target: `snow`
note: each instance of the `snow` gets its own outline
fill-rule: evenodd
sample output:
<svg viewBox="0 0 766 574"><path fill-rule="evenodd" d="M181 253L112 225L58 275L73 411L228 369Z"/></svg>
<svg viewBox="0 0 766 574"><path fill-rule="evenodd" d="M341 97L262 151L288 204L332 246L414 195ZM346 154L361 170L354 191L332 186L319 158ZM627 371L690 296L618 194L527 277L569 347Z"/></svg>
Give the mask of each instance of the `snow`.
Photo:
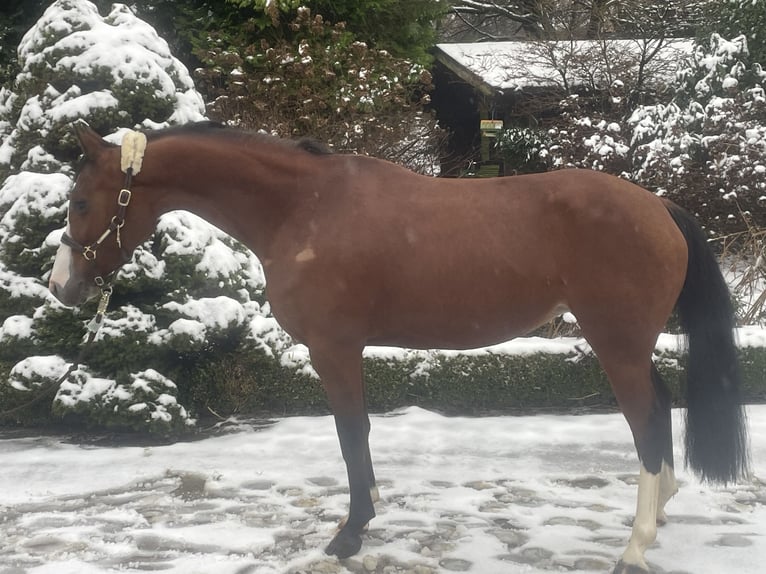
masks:
<svg viewBox="0 0 766 574"><path fill-rule="evenodd" d="M0 188L0 242L16 227L18 217L32 216L48 219L62 217L65 212L65 205L71 185L70 178L61 173L43 174L24 171L18 174L9 176Z"/></svg>
<svg viewBox="0 0 766 574"><path fill-rule="evenodd" d="M184 304L172 301L163 305L164 308L200 322L207 328L216 329L225 329L229 327L241 325L245 319L245 311L242 304L232 298L224 296L207 297L191 300Z"/></svg>
<svg viewBox="0 0 766 574"><path fill-rule="evenodd" d="M32 336L33 328L33 318L21 315L13 315L6 318L0 327L0 343L6 338L29 338Z"/></svg>
<svg viewBox="0 0 766 574"><path fill-rule="evenodd" d="M171 55L168 45L149 24L139 19L124 4L114 4L110 13L105 17L100 16L95 6L88 2L56 2L49 7L35 25L23 37L18 49L19 59L24 67L16 82L23 82L31 80L39 66L48 65L57 73L69 74L81 77L97 76L106 73L111 74L114 87L118 87L124 82L138 81L158 93L173 94L186 100L197 110L196 116L183 106L188 119L202 119L204 104L195 89L191 78L183 65ZM82 117L94 108L118 108L118 102L110 90L80 96L69 93L66 106L53 106L52 112L69 118ZM50 43L50 35L59 39ZM61 118L51 117L55 122Z"/></svg>
<svg viewBox="0 0 766 574"><path fill-rule="evenodd" d="M589 85L594 80L594 61L603 59L603 52L608 53L611 67L618 61L634 65L639 61L642 50L651 51L657 46L651 43L645 46L642 40L610 40L603 42L587 40L552 42L493 42L438 44L437 48L456 64L468 70L492 89L503 91L520 90L537 87L562 85L565 77L569 85ZM659 76L670 80L675 69L670 67L680 58L691 53L694 41L686 39L667 39L657 56L647 67L655 73L665 69ZM595 78L599 82L606 86L613 84L605 78Z"/></svg>
<svg viewBox="0 0 766 574"><path fill-rule="evenodd" d="M120 398L126 398L119 393L114 381L107 379L95 377L89 377L84 383L80 384L74 382L66 381L61 384L56 400L65 406L72 407L79 403L87 403L99 399L105 399L114 394Z"/></svg>
<svg viewBox="0 0 766 574"><path fill-rule="evenodd" d="M96 340L100 340L106 337L118 338L129 334L134 335L138 333L149 333L155 330L155 316L144 313L134 305L127 305L120 307L119 315L112 313L104 316L101 327L97 335Z"/></svg>
<svg viewBox="0 0 766 574"><path fill-rule="evenodd" d="M372 417L371 449L382 497L359 555L343 562L322 554L347 506L346 476L331 416L280 418L265 426L260 421L238 421L231 431L197 441L158 446L102 446L79 444L65 437L13 438L0 434L0 455L4 462L0 480L0 563L11 571L32 574L100 574L154 570L182 574L288 573L431 572L463 571L478 574L513 572L539 574L552 571L603 572L610 570L627 544L635 503L638 462L627 425L620 414L501 417L445 417L416 407ZM742 484L719 488L701 484L681 467L681 411L672 412L680 492L668 504L669 523L658 530L658 541L647 550L648 562L666 572L760 574L766 550L766 406L748 407L752 444L753 477Z"/></svg>
<svg viewBox="0 0 766 574"><path fill-rule="evenodd" d="M148 342L157 345L162 345L167 344L178 338L192 342L201 344L205 342L207 334L207 328L202 322L195 320L183 318L175 319L166 329L159 330L149 335Z"/></svg>
<svg viewBox="0 0 766 574"><path fill-rule="evenodd" d="M236 275L244 268L251 269L260 268L260 264L254 254L242 246L237 247L234 241L226 234L196 215L183 211L175 211L162 216L158 222L157 231L161 236L163 257L176 256L191 256L200 258L195 270L208 277L225 279ZM255 288L262 288L264 282L262 271L256 271L253 276L251 285Z"/></svg>
<svg viewBox="0 0 766 574"><path fill-rule="evenodd" d="M31 297L33 298L54 300L47 287L39 282L36 278L24 277L9 271L0 261L0 289L8 293L11 298Z"/></svg>
<svg viewBox="0 0 766 574"><path fill-rule="evenodd" d="M25 359L16 364L12 369L9 376L9 382L12 387L19 390L30 390L34 383L39 383L40 379L56 379L62 375L66 370L68 365L62 358L54 355L48 356L36 356Z"/></svg>

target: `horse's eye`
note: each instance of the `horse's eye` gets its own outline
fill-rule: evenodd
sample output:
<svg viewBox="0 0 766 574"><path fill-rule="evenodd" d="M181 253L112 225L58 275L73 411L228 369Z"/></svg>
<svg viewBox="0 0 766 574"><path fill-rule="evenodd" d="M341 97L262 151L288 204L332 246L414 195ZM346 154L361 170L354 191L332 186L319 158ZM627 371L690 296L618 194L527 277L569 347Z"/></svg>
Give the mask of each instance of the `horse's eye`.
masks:
<svg viewBox="0 0 766 574"><path fill-rule="evenodd" d="M81 214L86 213L88 205L86 200L80 199L74 200L74 199L70 201L70 209L76 213Z"/></svg>

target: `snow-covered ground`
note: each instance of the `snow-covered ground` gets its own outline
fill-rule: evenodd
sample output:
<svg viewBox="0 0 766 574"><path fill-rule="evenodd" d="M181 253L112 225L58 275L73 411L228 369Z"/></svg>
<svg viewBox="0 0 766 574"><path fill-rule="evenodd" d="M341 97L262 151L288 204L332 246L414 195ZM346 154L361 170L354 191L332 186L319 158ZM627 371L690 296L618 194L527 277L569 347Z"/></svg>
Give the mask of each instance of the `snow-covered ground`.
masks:
<svg viewBox="0 0 766 574"><path fill-rule="evenodd" d="M382 497L360 555L341 562L322 553L347 505L346 479L331 417L288 417L269 425L241 424L234 431L197 441L161 446L100 446L77 444L58 437L8 438L0 439L0 574L75 574L158 571L182 574L323 573L392 573L469 572L474 573L609 572L627 542L635 501L638 464L627 425L619 414L577 416L545 415L514 417L450 418L412 407L396 413L374 417L371 443ZM681 467L681 412L674 412L680 492L668 505L670 520L646 555L657 572L761 574L766 553L766 406L750 406L749 411L754 476L746 483L721 489L701 485Z"/></svg>

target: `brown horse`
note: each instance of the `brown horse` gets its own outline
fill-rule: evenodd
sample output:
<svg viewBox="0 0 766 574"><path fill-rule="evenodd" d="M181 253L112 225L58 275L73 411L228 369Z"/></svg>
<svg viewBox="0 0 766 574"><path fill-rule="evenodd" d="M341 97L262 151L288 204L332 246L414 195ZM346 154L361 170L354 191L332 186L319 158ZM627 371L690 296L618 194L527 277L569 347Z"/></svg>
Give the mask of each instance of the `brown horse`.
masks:
<svg viewBox="0 0 766 574"><path fill-rule="evenodd" d="M63 304L74 305L90 297L153 231L159 215L178 208L194 212L243 242L260 257L267 279L267 295L276 318L289 334L307 345L333 411L350 486L350 514L326 551L344 558L359 551L364 527L374 516L375 481L368 444L369 428L362 371L362 350L372 344L427 348L464 349L500 342L523 334L568 309L573 312L606 373L633 434L640 462L637 510L630 540L615 572L648 572L643 552L655 540L657 523L665 520L664 506L677 489L673 469L669 392L651 362L655 342L675 306L689 338L686 460L706 480L726 483L747 472L746 428L739 397L732 310L728 290L702 231L684 210L625 180L588 170L567 170L543 174L480 180L431 178L374 158L334 154L316 143L293 143L204 123L139 135L131 131L121 148L108 143L84 124L76 130L86 157L70 197L68 227L51 273L50 289Z"/></svg>

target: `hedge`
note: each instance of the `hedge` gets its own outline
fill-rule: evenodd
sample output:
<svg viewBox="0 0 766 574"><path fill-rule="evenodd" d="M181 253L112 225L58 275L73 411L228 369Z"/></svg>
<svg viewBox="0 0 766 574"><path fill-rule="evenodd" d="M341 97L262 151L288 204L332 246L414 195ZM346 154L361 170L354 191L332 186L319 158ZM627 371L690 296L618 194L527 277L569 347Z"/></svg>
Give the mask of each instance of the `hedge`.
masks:
<svg viewBox="0 0 766 574"><path fill-rule="evenodd" d="M411 352L402 356L371 355L365 358L365 376L369 409L373 412L384 412L408 405L415 405L449 414L477 415L492 414L520 414L544 410L574 412L617 408L614 396L594 354L568 354L538 353L523 355L487 352L476 354ZM329 412L321 384L305 365L288 365L261 349L236 347L228 349L218 346L217 351L176 357L178 368L173 372L179 388L171 392L180 409L184 407L201 420L232 415L257 416L320 414ZM49 401L18 419L4 423L51 424L62 422L76 426L110 427L119 429L146 428L142 421L132 422L125 416L104 420L102 397L89 415L87 408L62 410ZM743 398L746 403L766 402L766 347L744 347L739 350L743 379ZM670 351L655 356L655 362L672 392L675 406L682 406L683 358ZM9 408L29 400L31 394L0 384L0 405ZM187 432L190 428L187 419L170 424L154 421L148 431L166 435ZM12 365L0 362L0 380L8 380ZM68 390L59 392L59 397L73 394Z"/></svg>

